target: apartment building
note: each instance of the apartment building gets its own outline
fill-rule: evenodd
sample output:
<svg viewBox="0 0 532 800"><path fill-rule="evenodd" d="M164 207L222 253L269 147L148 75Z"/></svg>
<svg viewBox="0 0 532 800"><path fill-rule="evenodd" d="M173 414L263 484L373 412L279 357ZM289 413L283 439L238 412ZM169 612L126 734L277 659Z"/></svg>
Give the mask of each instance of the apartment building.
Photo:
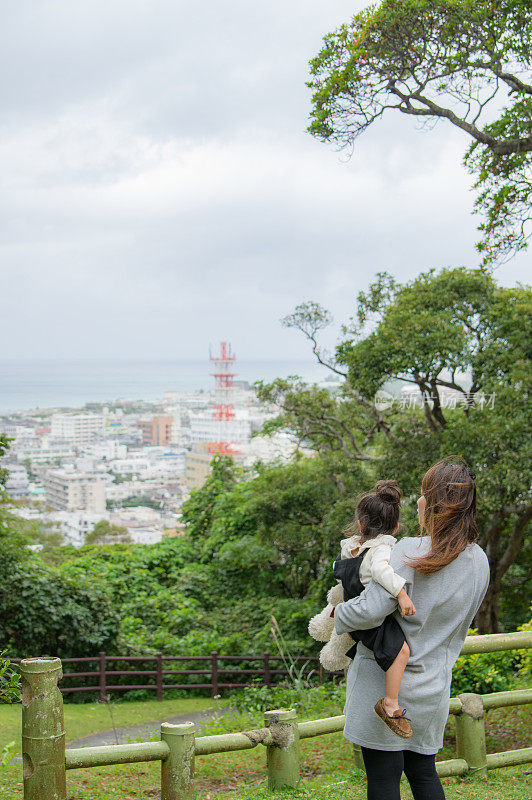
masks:
<svg viewBox="0 0 532 800"><path fill-rule="evenodd" d="M3 466L8 469L8 475L5 486L7 491L12 498L19 499L29 496L29 482L27 470L23 465L14 463L9 463Z"/></svg>
<svg viewBox="0 0 532 800"><path fill-rule="evenodd" d="M51 435L66 440L75 445L82 445L90 442L102 434L104 429L102 416L95 414L54 414L51 419Z"/></svg>
<svg viewBox="0 0 532 800"><path fill-rule="evenodd" d="M172 430L173 416L155 416L148 420L139 420L137 424L141 431L142 437L142 444L150 446L165 446L171 443L172 437Z"/></svg>
<svg viewBox="0 0 532 800"><path fill-rule="evenodd" d="M215 454L208 443L197 443L192 450L186 453L185 458L185 484L189 490L201 488L211 473L211 462Z"/></svg>
<svg viewBox="0 0 532 800"><path fill-rule="evenodd" d="M89 474L64 468L45 472L44 485L46 497L46 503L53 508L63 511L85 511L93 513L105 512L106 506L106 498L105 485L101 478L93 474Z"/></svg>

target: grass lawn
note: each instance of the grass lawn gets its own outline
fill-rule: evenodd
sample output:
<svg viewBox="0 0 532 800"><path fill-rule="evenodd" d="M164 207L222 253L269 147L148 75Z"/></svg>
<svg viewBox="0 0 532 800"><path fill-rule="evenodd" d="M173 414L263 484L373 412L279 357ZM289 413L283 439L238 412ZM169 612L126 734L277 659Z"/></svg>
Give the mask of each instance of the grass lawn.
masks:
<svg viewBox="0 0 532 800"><path fill-rule="evenodd" d="M364 772L353 767L351 746L340 733L301 740L301 782L297 789L275 793L278 798L309 800L366 800ZM196 757L196 784L198 800L266 800L273 796L266 790L265 749L260 745L254 750ZM102 800L107 797L122 800L160 797L159 763L150 763L71 771L67 773L68 787L68 800ZM473 800L480 796L485 800L529 800L532 796L532 766L492 770L484 783L473 779L448 778L443 781L447 800ZM487 734L488 752L527 746L532 714L528 707L491 710L487 715ZM123 725L207 707L213 703L207 698L183 700L121 704L114 705L116 725ZM66 705L68 738L76 738L109 726L108 709L95 705ZM0 767L0 800L15 800L22 797L21 766L6 766ZM222 722L210 723L204 734L261 727L261 714L227 718ZM0 711L1 742L10 741L3 723L10 714L11 739L19 735L14 708L2 707ZM454 756L454 728L452 719L447 727L445 744L438 758L446 759ZM300 719L309 719L341 713L341 708L332 707L302 715ZM402 800L412 800L410 790L405 785L401 791Z"/></svg>

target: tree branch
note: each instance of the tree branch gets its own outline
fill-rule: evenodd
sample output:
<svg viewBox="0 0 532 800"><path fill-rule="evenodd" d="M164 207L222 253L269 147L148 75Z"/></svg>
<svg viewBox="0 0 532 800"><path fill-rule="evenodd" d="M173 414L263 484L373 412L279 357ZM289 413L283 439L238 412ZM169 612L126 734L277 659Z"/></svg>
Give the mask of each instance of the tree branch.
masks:
<svg viewBox="0 0 532 800"><path fill-rule="evenodd" d="M524 533L529 522L532 518L532 506L528 506L522 515L520 516L515 525L507 547L501 559L499 559L497 566L495 583L499 586L503 576L508 569L515 560L522 546L524 537Z"/></svg>
<svg viewBox="0 0 532 800"><path fill-rule="evenodd" d="M480 130L476 126L457 116L452 110L439 105L425 96L421 94L419 90L412 92L408 95L398 89L395 84L395 80L390 80L387 87L390 92L400 98L404 105L399 104L397 108L403 113L416 116L435 116L448 119L452 124L468 133L473 138L486 145L497 155L527 152L532 150L532 135L518 139L500 140ZM412 105L412 99L421 103L427 108L418 108Z"/></svg>
<svg viewBox="0 0 532 800"><path fill-rule="evenodd" d="M491 62L485 62L477 61L472 64L472 66L491 70L494 74L508 85L514 91L522 92L526 94L532 94L532 86L524 82L514 74L502 71L502 69L498 68Z"/></svg>

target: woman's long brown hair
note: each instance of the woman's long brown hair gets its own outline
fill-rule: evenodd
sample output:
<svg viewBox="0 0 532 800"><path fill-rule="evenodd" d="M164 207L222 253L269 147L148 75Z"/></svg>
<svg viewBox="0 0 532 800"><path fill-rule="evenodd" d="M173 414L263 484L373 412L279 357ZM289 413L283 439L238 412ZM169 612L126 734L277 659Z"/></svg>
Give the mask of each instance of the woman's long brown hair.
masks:
<svg viewBox="0 0 532 800"><path fill-rule="evenodd" d="M453 561L468 545L477 540L478 534L476 519L476 491L473 474L467 465L455 457L439 461L429 469L422 480L421 490L426 500L422 526L431 538L432 544L429 553L418 558L409 560L409 564L422 574L427 575L434 573Z"/></svg>

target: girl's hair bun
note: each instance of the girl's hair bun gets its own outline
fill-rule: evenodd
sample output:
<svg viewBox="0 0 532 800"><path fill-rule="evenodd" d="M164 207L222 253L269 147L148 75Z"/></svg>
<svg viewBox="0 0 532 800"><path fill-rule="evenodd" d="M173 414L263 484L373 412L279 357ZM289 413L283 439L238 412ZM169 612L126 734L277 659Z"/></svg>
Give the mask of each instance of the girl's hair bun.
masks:
<svg viewBox="0 0 532 800"><path fill-rule="evenodd" d="M372 492L363 495L357 503L355 521L343 530L352 534L362 534L363 540L370 539L382 534L394 534L398 528L400 512L400 502L403 495L398 483L394 480L382 480L377 482Z"/></svg>
<svg viewBox="0 0 532 800"><path fill-rule="evenodd" d="M395 480L382 480L377 482L374 489L375 494L383 501L399 505L403 495L402 491L398 484Z"/></svg>

